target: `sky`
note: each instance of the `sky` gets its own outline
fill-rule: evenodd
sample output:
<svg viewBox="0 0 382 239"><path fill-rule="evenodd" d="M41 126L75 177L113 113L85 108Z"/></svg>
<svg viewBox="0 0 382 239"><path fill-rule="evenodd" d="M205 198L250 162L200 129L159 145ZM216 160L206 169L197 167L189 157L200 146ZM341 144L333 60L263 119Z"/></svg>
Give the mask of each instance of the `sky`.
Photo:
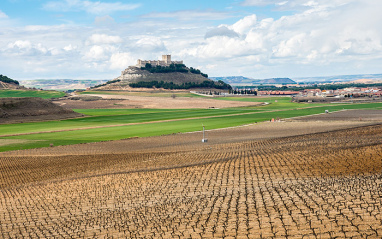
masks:
<svg viewBox="0 0 382 239"><path fill-rule="evenodd" d="M173 60L183 60L187 66L197 68L211 76L243 76L258 79L278 77L300 77L382 73L382 13L382 1L370 0L198 0L189 1L169 0L144 0L140 1L106 0L0 0L0 73L16 80L43 79L115 79L126 67L136 64L137 59L148 60L159 60L162 54L171 54Z"/></svg>

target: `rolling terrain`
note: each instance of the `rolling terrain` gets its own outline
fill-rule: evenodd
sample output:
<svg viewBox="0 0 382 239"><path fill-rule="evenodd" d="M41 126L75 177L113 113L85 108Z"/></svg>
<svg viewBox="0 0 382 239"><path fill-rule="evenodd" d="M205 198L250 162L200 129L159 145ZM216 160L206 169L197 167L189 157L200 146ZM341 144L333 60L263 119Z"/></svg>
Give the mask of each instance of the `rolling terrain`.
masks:
<svg viewBox="0 0 382 239"><path fill-rule="evenodd" d="M0 125L0 151L45 147L64 145L125 139L133 137L146 137L188 132L199 131L203 125L209 129L215 129L239 126L258 122L269 121L273 119L284 119L315 114L321 114L328 110L332 112L348 109L378 109L382 107L382 103L350 104L302 104L290 102L290 98L286 97L270 98L235 98L224 97L213 99L218 102L243 101L253 102L255 106L250 107L193 109L122 109L118 110L98 109L89 110L77 108L76 112L88 116L81 118L64 120L15 124L6 124ZM256 107L256 103L267 100L267 104ZM168 97L168 101L174 100Z"/></svg>
<svg viewBox="0 0 382 239"><path fill-rule="evenodd" d="M281 237L296 238L333 238L366 237L377 238L382 235L381 188L382 126L373 122L336 122L326 121L319 124L300 122L261 123L250 126L207 132L208 143L201 143L201 133L180 134L118 141L76 145L1 153L0 204L0 236L5 237L118 237L139 238L143 237L188 238L212 237L219 238L277 238Z"/></svg>
<svg viewBox="0 0 382 239"><path fill-rule="evenodd" d="M204 97L183 95L188 102L188 108L118 108L98 109L95 104L106 101L104 105L126 104L135 97L148 98L170 105L184 93L177 93L176 97L164 93L151 98L149 93L119 93L119 100L98 98L111 95L101 91L96 101L76 100L55 101L69 108L82 105L76 112L87 116L74 119L0 125L0 181L0 238L243 238L380 238L382 234L382 123L382 103L344 104L317 103L309 104L291 102L289 97L231 97L207 98L210 105L250 104L245 107L210 108L194 108ZM205 136L208 141L202 144L202 125L207 128ZM96 97L85 93L84 97Z"/></svg>

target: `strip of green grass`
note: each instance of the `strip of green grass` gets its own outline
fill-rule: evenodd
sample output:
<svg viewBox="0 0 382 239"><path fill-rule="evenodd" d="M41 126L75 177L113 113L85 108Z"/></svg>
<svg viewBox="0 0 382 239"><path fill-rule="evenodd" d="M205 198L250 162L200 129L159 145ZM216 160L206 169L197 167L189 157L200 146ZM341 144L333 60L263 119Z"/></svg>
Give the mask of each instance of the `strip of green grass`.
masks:
<svg viewBox="0 0 382 239"><path fill-rule="evenodd" d="M65 94L64 92L52 91L43 91L25 90L0 90L0 98L15 97L38 97L46 99L63 97Z"/></svg>
<svg viewBox="0 0 382 239"><path fill-rule="evenodd" d="M322 113L327 109L332 112L344 109L381 109L382 103L371 103L369 104L335 105L311 108L266 112L260 112L242 115L238 115L224 116L211 118L182 120L169 122L162 122L147 124L143 124L103 128L80 130L38 134L14 136L10 137L2 137L1 139L23 139L30 140L29 143L0 146L0 151L6 151L10 150L43 147L47 147L52 143L55 145L63 145L103 141L110 140L118 140L136 136L141 137L155 136L172 133L197 131L201 129L202 123L208 129L213 129L230 127L270 120L272 118L287 118Z"/></svg>
<svg viewBox="0 0 382 239"><path fill-rule="evenodd" d="M180 111L184 111L184 109L74 109L74 111L85 115L92 116L105 116L118 115L139 114L149 113L166 112L170 113L173 112Z"/></svg>
<svg viewBox="0 0 382 239"><path fill-rule="evenodd" d="M92 127L124 124L148 122L176 119L180 119L202 117L208 117L226 115L238 114L251 112L255 109L247 108L226 108L224 109L199 109L177 110L170 111L168 110L160 110L148 111L145 113L130 113L135 111L133 110L126 110L127 114L115 115L105 115L110 113L112 114L117 112L106 110L98 110L90 111L90 113L101 115L102 116L96 116L58 121L39 122L15 124L0 125L0 135L27 133L46 131L53 131L73 129L78 129L86 127ZM78 110L78 112L85 112L87 111ZM122 110L116 113L122 113L124 111ZM138 109L137 112L142 111Z"/></svg>

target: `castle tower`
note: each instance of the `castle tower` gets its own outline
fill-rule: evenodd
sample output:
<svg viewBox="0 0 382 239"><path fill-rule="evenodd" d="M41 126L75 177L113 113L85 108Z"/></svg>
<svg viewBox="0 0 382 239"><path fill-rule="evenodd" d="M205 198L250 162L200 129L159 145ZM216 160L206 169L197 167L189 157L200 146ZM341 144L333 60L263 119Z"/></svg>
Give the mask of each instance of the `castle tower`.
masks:
<svg viewBox="0 0 382 239"><path fill-rule="evenodd" d="M162 55L162 61L163 61L167 64L165 65L170 65L171 63L171 55Z"/></svg>

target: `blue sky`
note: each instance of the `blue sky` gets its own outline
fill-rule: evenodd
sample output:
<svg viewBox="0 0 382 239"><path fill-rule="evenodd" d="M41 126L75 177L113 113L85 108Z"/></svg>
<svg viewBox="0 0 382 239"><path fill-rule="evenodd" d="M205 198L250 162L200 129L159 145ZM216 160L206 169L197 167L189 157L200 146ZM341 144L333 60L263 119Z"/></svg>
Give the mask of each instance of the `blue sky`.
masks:
<svg viewBox="0 0 382 239"><path fill-rule="evenodd" d="M172 54L174 60L184 60L186 65L196 67L211 76L227 76L240 75L256 78L317 76L327 75L381 73L380 66L382 62L382 30L380 26L382 2L370 0L262 0L178 1L174 0L166 1L76 0L1 0L0 5L0 73L17 80L63 78L86 79L112 79L118 76L122 70L136 63L137 59L158 59L163 54Z"/></svg>

